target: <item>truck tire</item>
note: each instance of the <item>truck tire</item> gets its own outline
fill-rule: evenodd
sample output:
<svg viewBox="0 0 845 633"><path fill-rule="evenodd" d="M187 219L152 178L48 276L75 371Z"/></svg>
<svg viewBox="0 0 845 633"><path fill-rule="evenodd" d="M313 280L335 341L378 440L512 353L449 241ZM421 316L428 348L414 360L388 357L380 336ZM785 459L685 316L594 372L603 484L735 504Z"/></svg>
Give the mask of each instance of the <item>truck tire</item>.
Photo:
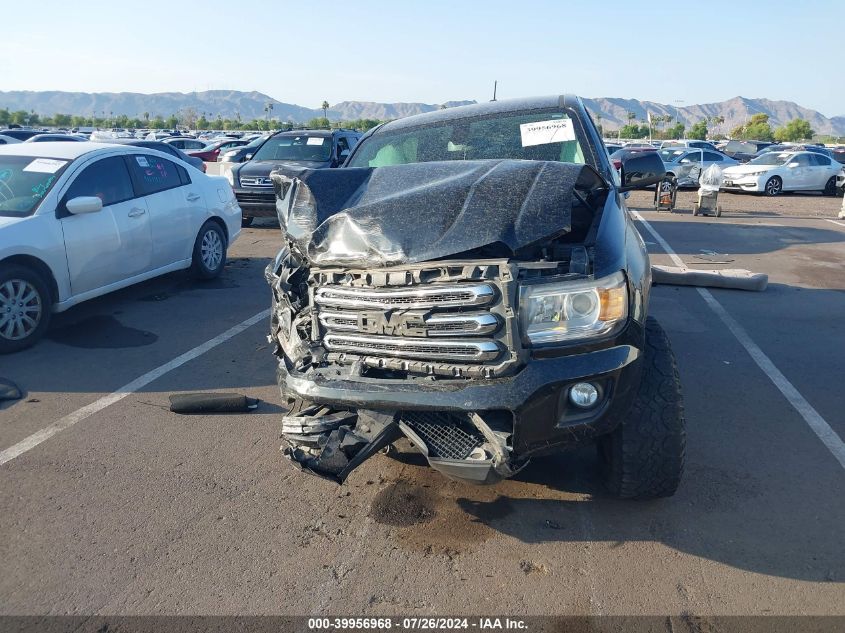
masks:
<svg viewBox="0 0 845 633"><path fill-rule="evenodd" d="M599 450L605 486L617 497L628 499L650 499L674 495L683 473L685 454L685 426L683 402L678 371L668 338L656 319L648 317L645 328L645 348L641 381L638 393L625 419L614 431L599 439Z"/></svg>

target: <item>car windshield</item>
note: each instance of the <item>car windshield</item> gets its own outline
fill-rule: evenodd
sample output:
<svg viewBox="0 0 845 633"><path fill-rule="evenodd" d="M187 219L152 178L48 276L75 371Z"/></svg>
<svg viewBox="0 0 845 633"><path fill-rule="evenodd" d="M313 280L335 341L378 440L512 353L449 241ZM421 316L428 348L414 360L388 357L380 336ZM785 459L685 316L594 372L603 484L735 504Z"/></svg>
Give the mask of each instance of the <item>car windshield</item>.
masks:
<svg viewBox="0 0 845 633"><path fill-rule="evenodd" d="M790 153L783 153L769 152L749 161L749 164L764 165L780 165L785 164L792 154Z"/></svg>
<svg viewBox="0 0 845 633"><path fill-rule="evenodd" d="M265 160L272 161L313 161L324 162L330 160L332 146L331 137L323 136L293 135L270 137L255 154L252 160L259 161Z"/></svg>
<svg viewBox="0 0 845 633"><path fill-rule="evenodd" d="M57 159L22 156L0 155L0 217L24 217L32 214L60 176L70 161Z"/></svg>
<svg viewBox="0 0 845 633"><path fill-rule="evenodd" d="M504 113L488 116L436 122L411 129L377 132L359 145L347 166L352 167L377 167L418 162L489 159L509 159L542 160L585 164L583 149L577 137L576 127L566 113L547 110L529 114Z"/></svg>
<svg viewBox="0 0 845 633"><path fill-rule="evenodd" d="M675 162L686 153L687 149L664 149L659 151L659 155L664 162Z"/></svg>

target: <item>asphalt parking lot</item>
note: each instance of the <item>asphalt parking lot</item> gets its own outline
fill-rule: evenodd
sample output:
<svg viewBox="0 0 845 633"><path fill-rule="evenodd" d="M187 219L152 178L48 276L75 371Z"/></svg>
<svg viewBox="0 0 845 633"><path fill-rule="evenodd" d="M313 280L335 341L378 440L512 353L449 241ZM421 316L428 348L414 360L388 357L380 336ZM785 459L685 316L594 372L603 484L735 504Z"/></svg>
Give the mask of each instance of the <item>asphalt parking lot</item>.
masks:
<svg viewBox="0 0 845 633"><path fill-rule="evenodd" d="M0 358L0 373L26 389L24 400L0 404L0 611L4 614L619 614L758 615L791 614L845 615L845 548L843 544L845 467L845 398L841 387L845 344L845 221L835 220L841 200L808 195L767 198L723 194L723 218L692 217L692 193L681 193L678 213L655 213L645 191L629 199L655 263L673 264L661 240L690 267L745 268L770 275L770 286L762 293L660 286L653 289L651 310L670 334L682 375L688 428L688 460L685 480L674 498L644 503L610 500L597 483L595 454L587 449L535 462L516 479L486 488L450 481L403 453L367 461L342 487L298 473L279 453L281 401L275 384L274 361L265 338L269 297L262 270L279 246L279 228L266 221L244 231L220 280L198 285L182 274L170 275L76 307L55 319L48 339L29 351ZM198 390L236 391L262 400L259 410L244 415L178 416L167 411L169 394Z"/></svg>

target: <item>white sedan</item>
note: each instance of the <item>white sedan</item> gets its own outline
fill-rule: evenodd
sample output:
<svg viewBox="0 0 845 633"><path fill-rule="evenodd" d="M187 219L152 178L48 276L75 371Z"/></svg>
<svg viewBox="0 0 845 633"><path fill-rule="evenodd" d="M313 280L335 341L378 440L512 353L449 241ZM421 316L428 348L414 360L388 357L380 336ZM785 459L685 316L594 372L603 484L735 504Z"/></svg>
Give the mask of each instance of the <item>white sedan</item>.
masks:
<svg viewBox="0 0 845 633"><path fill-rule="evenodd" d="M241 231L241 212L229 183L224 178L207 176L195 168L162 152L133 146L58 142L0 146L0 353L16 352L35 343L47 330L51 312L61 312L78 303L175 270L191 268L196 277L210 279L222 273L228 248Z"/></svg>
<svg viewBox="0 0 845 633"><path fill-rule="evenodd" d="M768 152L744 164L723 169L723 190L761 192L773 197L785 191L820 191L828 195L835 195L837 175L842 171L842 165L826 156L812 152L799 151L799 152Z"/></svg>

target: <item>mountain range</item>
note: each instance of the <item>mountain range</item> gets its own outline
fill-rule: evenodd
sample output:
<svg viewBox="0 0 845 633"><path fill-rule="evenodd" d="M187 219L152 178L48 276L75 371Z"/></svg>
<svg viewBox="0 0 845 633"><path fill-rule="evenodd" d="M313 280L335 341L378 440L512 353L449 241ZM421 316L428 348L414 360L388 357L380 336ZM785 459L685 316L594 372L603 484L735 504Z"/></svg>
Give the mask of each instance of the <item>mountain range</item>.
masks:
<svg viewBox="0 0 845 633"><path fill-rule="evenodd" d="M165 116L190 108L212 120L218 116L248 120L267 117L266 106L272 103L271 118L301 123L324 114L321 108L310 108L280 101L257 91L212 90L201 92L180 93L174 92L149 94L133 93L94 93L47 91L0 91L0 108L30 111L43 115L52 115L56 113L105 116L121 115L141 118L145 114ZM845 116L827 117L816 111L792 102L757 98L736 97L726 101L678 107L651 101L619 98L584 98L585 105L606 131L616 130L628 122L628 113L633 112L637 121L644 121L649 112L653 115L667 115L689 127L705 117L724 117L724 123L717 125L715 131L725 133L757 113L769 114L771 126L776 127L796 118L806 119L818 134L845 135ZM329 107L328 116L331 120L376 119L393 119L447 107L469 104L475 101L452 101L442 104L412 103L383 103L360 101L345 101Z"/></svg>

